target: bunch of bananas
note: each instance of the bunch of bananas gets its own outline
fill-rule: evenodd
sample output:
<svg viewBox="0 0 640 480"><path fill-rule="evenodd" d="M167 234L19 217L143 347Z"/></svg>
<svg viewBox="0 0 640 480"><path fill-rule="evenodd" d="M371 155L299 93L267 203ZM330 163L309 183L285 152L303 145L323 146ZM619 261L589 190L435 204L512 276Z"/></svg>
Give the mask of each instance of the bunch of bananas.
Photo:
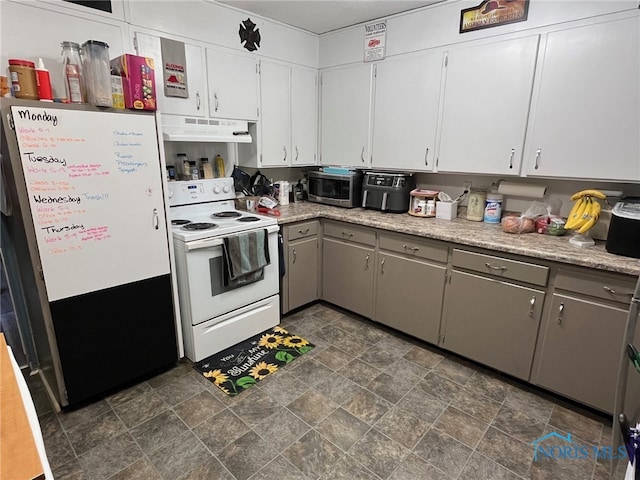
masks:
<svg viewBox="0 0 640 480"><path fill-rule="evenodd" d="M571 200L575 202L570 212L565 225L565 229L573 230L580 234L584 234L597 223L601 210L601 203L597 200L606 200L606 195L600 191L591 189L581 191L576 193L571 196Z"/></svg>

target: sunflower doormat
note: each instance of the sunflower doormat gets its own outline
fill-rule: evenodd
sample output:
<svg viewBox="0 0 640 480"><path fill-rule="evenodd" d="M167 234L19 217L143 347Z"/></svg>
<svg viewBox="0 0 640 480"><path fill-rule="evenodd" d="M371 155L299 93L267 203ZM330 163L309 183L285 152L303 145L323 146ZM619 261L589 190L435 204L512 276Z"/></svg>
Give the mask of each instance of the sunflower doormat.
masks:
<svg viewBox="0 0 640 480"><path fill-rule="evenodd" d="M193 367L228 395L237 395L241 392L315 347L306 340L296 335L291 334L281 327L277 326L203 360L194 365Z"/></svg>

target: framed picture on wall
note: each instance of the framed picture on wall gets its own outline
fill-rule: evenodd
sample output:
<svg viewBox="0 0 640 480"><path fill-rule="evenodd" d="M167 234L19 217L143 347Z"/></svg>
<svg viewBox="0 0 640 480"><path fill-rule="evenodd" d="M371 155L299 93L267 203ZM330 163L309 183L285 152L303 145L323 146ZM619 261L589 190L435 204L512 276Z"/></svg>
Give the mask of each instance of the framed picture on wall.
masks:
<svg viewBox="0 0 640 480"><path fill-rule="evenodd" d="M529 5L529 0L484 0L477 6L461 10L460 21L460 28L459 33L464 33L472 31L494 27L507 24L525 21L527 20Z"/></svg>

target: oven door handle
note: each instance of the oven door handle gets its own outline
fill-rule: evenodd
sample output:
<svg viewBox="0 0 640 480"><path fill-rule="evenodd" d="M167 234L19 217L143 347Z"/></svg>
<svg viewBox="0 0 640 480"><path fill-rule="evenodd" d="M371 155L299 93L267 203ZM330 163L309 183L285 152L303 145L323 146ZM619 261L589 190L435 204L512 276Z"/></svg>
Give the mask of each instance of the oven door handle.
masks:
<svg viewBox="0 0 640 480"><path fill-rule="evenodd" d="M206 248L210 248L223 245L223 241L221 237L216 239L210 239L198 240L185 243L185 249L187 252L199 249Z"/></svg>
<svg viewBox="0 0 640 480"><path fill-rule="evenodd" d="M209 238L209 239L196 240L185 243L185 249L187 252L199 249L206 248L210 248L223 245L223 237L218 237L213 239ZM266 227L265 228L269 234L274 233L279 231L279 225L271 225Z"/></svg>

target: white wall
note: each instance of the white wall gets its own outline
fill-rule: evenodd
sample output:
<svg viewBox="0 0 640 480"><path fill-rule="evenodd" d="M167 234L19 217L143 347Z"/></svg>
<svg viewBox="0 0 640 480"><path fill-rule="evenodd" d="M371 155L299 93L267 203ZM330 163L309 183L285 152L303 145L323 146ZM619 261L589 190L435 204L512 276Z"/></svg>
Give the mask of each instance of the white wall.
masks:
<svg viewBox="0 0 640 480"><path fill-rule="evenodd" d="M159 32L169 32L196 41L227 47L237 52L249 53L240 43L239 32L241 22L249 18L256 24L261 36L260 48L253 55L281 60L291 63L317 68L319 60L319 36L280 24L243 11L200 0L131 1L127 3L129 23L133 26L140 26L153 29Z"/></svg>

